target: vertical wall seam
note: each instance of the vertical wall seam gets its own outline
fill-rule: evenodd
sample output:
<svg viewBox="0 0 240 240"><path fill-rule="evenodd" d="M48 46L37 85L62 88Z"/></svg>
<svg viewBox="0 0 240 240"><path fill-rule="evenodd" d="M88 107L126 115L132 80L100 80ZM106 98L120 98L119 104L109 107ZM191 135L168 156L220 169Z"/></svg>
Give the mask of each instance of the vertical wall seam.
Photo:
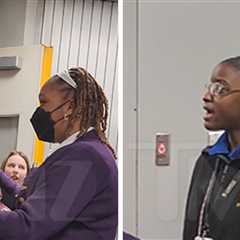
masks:
<svg viewBox="0 0 240 240"><path fill-rule="evenodd" d="M113 9L114 3L113 1L111 4L110 19L108 28L108 32L107 47L105 60L104 69L103 85L103 89L105 88L106 78L107 66L109 54L109 50L110 38L111 34L110 36L111 32L112 22Z"/></svg>
<svg viewBox="0 0 240 240"><path fill-rule="evenodd" d="M109 119L108 126L110 126L112 117L113 100L115 92L114 90L115 88L115 84L117 83L116 79L117 73L116 75L117 71L117 67L118 53L118 42L117 40L117 44L115 56L114 74L113 79L112 89L111 94L112 92L111 97L111 101L110 106L109 110L110 108ZM110 130L108 130L108 139L110 135Z"/></svg>
<svg viewBox="0 0 240 240"><path fill-rule="evenodd" d="M52 18L50 34L50 45L52 48L53 43L52 45L53 33L54 22L55 14L55 10L56 0L52 0L54 1L53 4Z"/></svg>
<svg viewBox="0 0 240 240"><path fill-rule="evenodd" d="M58 54L57 69L58 73L59 71L60 59L61 55L61 51L62 39L63 31L64 19L65 9L65 5L66 1L64 0L63 0L63 4L62 19L61 24L60 37L58 50Z"/></svg>
<svg viewBox="0 0 240 240"><path fill-rule="evenodd" d="M80 31L79 34L79 42L78 40L79 44L77 58L77 64L79 67L80 61L80 50L81 46L82 34L83 18L84 14L85 4L85 0L83 0L82 6L81 17Z"/></svg>
<svg viewBox="0 0 240 240"><path fill-rule="evenodd" d="M96 59L95 70L94 75L96 78L96 76L98 65L99 52L100 44L101 31L102 27L103 15L104 2L102 2L101 10L100 19L100 23L98 35L97 51Z"/></svg>
<svg viewBox="0 0 240 240"><path fill-rule="evenodd" d="M140 1L136 0L136 236L139 236L139 2Z"/></svg>
<svg viewBox="0 0 240 240"><path fill-rule="evenodd" d="M43 31L45 19L45 12L46 4L46 0L43 1L43 5L42 20L41 28L40 39L40 44L43 44Z"/></svg>
<svg viewBox="0 0 240 240"><path fill-rule="evenodd" d="M72 33L73 35L73 24L75 9L75 0L73 0L72 14L71 21L71 28L70 33L69 44L68 48L67 61L67 68L69 68L70 55L71 51Z"/></svg>
<svg viewBox="0 0 240 240"><path fill-rule="evenodd" d="M93 18L94 4L94 0L92 2L91 12L90 23L89 33L88 40L87 55L86 70L88 70L89 56L90 48L91 40L92 30Z"/></svg>

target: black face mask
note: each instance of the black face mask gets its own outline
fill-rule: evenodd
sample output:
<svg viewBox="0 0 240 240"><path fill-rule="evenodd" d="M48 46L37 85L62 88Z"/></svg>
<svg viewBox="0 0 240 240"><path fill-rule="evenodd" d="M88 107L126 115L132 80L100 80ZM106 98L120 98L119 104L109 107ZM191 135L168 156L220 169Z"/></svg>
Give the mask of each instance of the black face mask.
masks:
<svg viewBox="0 0 240 240"><path fill-rule="evenodd" d="M36 109L32 116L30 120L33 127L39 139L46 142L50 142L53 143L55 139L55 136L54 125L58 122L64 119L64 117L63 117L58 120L54 122L51 117L51 114L56 111L68 102L70 101L68 100L69 101L65 102L50 112L46 112L43 108L39 107Z"/></svg>

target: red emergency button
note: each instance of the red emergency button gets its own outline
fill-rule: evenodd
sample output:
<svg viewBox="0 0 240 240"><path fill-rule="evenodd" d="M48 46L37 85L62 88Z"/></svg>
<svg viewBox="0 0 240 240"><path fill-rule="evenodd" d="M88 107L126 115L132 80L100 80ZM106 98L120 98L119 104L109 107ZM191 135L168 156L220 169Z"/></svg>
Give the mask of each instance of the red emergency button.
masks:
<svg viewBox="0 0 240 240"><path fill-rule="evenodd" d="M169 141L170 135L171 134L165 133L159 133L157 134L156 135L155 155L155 162L157 166L169 166L170 162L170 155L169 150L170 152L170 145L169 147L170 139Z"/></svg>
<svg viewBox="0 0 240 240"><path fill-rule="evenodd" d="M158 152L160 155L164 155L165 154L167 150L165 145L163 144L165 143L159 143L158 146Z"/></svg>

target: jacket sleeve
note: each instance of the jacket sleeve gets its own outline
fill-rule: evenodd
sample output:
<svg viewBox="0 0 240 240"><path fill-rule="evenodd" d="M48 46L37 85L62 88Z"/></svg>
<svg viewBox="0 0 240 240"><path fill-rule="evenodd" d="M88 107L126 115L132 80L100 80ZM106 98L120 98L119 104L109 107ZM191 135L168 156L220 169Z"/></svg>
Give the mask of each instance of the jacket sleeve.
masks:
<svg viewBox="0 0 240 240"><path fill-rule="evenodd" d="M14 196L20 192L20 187L18 187L16 183L10 178L1 170L0 171L0 188L5 190L8 194L10 194Z"/></svg>
<svg viewBox="0 0 240 240"><path fill-rule="evenodd" d="M61 231L79 215L89 202L93 199L97 192L103 190L97 186L102 183L102 178L97 177L99 176L106 177L105 173L106 169L102 166L96 163L99 159L90 149L85 148L83 149L71 149L71 151L66 151L59 156L60 160L54 161L54 163L46 169L42 168L42 173L36 185L35 190L22 205L21 208L11 212L0 212L0 240L18 240L22 239L27 240L45 240L49 239Z"/></svg>

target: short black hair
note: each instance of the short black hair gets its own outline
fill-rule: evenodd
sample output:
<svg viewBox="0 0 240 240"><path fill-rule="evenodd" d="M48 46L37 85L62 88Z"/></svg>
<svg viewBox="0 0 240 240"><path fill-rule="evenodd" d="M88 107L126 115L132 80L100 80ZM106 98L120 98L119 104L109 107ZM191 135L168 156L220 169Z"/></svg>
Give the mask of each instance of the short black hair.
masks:
<svg viewBox="0 0 240 240"><path fill-rule="evenodd" d="M240 70L240 56L234 56L236 57L231 57L224 60L219 63L221 64L226 64L231 66L237 70Z"/></svg>

